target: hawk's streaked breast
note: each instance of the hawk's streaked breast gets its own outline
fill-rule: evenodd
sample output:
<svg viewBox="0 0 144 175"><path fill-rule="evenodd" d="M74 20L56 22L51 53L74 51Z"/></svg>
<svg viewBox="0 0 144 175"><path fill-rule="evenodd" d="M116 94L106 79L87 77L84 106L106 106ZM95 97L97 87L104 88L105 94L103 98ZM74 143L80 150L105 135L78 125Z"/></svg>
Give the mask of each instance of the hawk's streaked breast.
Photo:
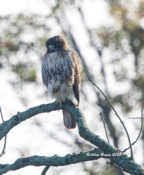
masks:
<svg viewBox="0 0 144 175"><path fill-rule="evenodd" d="M42 76L44 84L46 85L51 96L53 96L59 101L71 98L71 96L73 93L73 88L75 72L75 63L71 53L69 50L66 50L64 56L57 52L47 53L44 58L42 64Z"/></svg>

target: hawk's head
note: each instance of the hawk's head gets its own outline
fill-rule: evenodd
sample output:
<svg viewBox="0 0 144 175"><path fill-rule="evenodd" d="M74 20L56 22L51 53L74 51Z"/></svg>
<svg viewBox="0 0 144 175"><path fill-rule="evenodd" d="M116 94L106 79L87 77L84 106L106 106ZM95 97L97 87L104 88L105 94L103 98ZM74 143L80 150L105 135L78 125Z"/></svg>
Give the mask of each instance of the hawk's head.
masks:
<svg viewBox="0 0 144 175"><path fill-rule="evenodd" d="M46 41L46 45L48 53L54 52L55 51L62 50L66 49L66 44L64 39L60 36L56 36L54 37L53 37L49 39Z"/></svg>

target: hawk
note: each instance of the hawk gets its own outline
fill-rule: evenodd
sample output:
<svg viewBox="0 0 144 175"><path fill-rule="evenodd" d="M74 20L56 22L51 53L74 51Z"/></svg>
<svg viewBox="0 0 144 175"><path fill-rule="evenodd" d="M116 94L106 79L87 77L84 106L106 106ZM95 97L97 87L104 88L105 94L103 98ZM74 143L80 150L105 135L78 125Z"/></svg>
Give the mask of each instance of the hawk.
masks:
<svg viewBox="0 0 144 175"><path fill-rule="evenodd" d="M60 36L56 36L51 38L46 41L47 52L43 58L42 63L42 78L43 82L46 86L51 97L54 97L59 104L60 102L60 104L66 100L72 100L75 98L79 105L80 86L81 82L80 69L79 61L78 60L72 51L68 49L65 40ZM64 110L63 111L63 118L65 127L69 129L71 128L75 128L76 126L76 122L74 118L71 114Z"/></svg>

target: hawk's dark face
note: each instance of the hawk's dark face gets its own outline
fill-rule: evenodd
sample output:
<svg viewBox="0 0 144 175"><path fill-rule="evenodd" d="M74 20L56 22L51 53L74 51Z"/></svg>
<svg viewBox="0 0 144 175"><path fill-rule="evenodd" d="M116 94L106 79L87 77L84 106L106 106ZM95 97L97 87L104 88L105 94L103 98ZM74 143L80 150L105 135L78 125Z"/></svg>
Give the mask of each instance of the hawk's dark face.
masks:
<svg viewBox="0 0 144 175"><path fill-rule="evenodd" d="M49 53L57 51L66 49L66 44L64 40L61 36L56 36L54 37L53 37L47 40L46 42L47 52Z"/></svg>

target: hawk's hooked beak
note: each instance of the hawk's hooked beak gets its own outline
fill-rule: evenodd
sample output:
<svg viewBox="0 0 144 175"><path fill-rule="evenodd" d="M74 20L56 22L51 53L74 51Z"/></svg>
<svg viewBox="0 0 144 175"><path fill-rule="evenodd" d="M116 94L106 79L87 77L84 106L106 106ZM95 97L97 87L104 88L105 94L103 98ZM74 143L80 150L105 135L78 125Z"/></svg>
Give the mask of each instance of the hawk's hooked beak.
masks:
<svg viewBox="0 0 144 175"><path fill-rule="evenodd" d="M54 45L50 44L49 46L48 44L48 52L52 52L56 51L56 47L55 49Z"/></svg>

